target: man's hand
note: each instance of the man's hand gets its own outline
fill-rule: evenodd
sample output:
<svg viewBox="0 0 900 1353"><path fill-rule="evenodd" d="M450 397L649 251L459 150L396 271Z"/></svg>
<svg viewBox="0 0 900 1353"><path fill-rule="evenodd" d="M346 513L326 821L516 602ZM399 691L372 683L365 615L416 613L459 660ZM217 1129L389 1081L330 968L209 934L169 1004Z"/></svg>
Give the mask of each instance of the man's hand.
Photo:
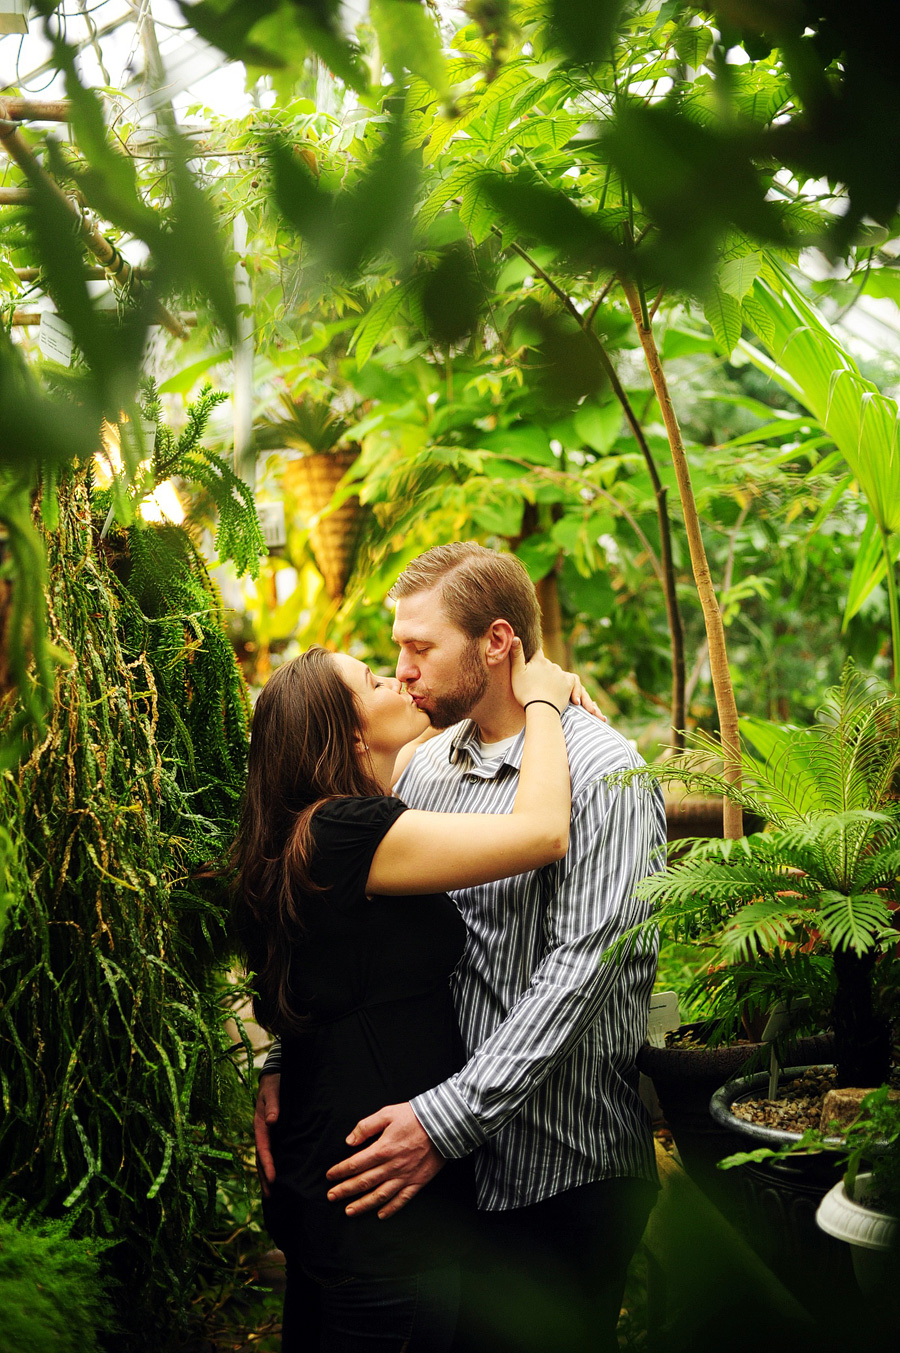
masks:
<svg viewBox="0 0 900 1353"><path fill-rule="evenodd" d="M275 1177L275 1168L271 1145L270 1129L278 1120L280 1108L280 1073L268 1073L260 1077L259 1090L254 1115L254 1130L256 1149L257 1169L264 1197L269 1197Z"/></svg>
<svg viewBox="0 0 900 1353"><path fill-rule="evenodd" d="M372 1138L377 1138L369 1146L331 1168L326 1175L332 1186L327 1194L330 1202L342 1202L346 1199L355 1199L344 1209L349 1216L376 1209L381 1220L395 1214L426 1184L437 1174L445 1162L433 1145L408 1103L386 1107L358 1123L346 1140L350 1146L357 1146Z"/></svg>

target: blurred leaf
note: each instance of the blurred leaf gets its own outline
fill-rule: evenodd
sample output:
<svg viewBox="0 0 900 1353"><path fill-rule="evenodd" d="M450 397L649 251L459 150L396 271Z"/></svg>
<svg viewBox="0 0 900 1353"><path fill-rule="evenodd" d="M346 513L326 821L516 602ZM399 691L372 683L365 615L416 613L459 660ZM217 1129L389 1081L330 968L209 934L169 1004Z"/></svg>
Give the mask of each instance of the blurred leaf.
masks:
<svg viewBox="0 0 900 1353"><path fill-rule="evenodd" d="M547 535L542 533L536 533L523 539L516 548L515 554L524 565L533 583L537 582L546 576L555 565L559 555L559 545Z"/></svg>
<svg viewBox="0 0 900 1353"><path fill-rule="evenodd" d="M560 48L575 62L589 65L611 57L612 43L618 20L624 5L624 0L551 0L549 25L552 43Z"/></svg>
<svg viewBox="0 0 900 1353"><path fill-rule="evenodd" d="M385 65L397 82L402 82L405 70L417 75L441 95L447 87L446 67L441 48L440 36L432 15L419 0L370 0L370 18L378 37L381 55Z"/></svg>
<svg viewBox="0 0 900 1353"><path fill-rule="evenodd" d="M178 0L179 6L187 21L204 39L247 65L275 71L289 69L296 80L301 76L304 58L310 52L316 54L332 72L360 94L368 89L368 81L358 48L343 32L341 24L341 0L201 0L197 3Z"/></svg>
<svg viewBox="0 0 900 1353"><path fill-rule="evenodd" d="M200 188L187 164L191 152L187 142L174 138L170 147L172 198L170 229L161 236L157 245L161 281L180 287L197 287L210 301L222 326L230 337L235 338L237 317L232 274L227 266L218 217L207 193Z"/></svg>
<svg viewBox="0 0 900 1353"><path fill-rule="evenodd" d="M761 241L787 241L775 206L766 200L766 190L749 157L749 141L736 133L727 133L689 121L672 105L645 105L632 103L624 105L603 140L604 150L659 231L644 247L645 267L673 283L702 287L712 266L719 237L729 225Z"/></svg>
<svg viewBox="0 0 900 1353"><path fill-rule="evenodd" d="M446 248L436 266L427 273L422 292L422 300L428 331L436 341L444 345L452 345L471 333L478 324L485 294L471 250L466 244L460 243Z"/></svg>
<svg viewBox="0 0 900 1353"><path fill-rule="evenodd" d="M333 270L348 276L355 275L363 264L383 249L388 249L401 261L408 254L412 227L411 211L418 184L416 156L405 148L404 120L400 113L391 119L381 145L376 149L363 175L351 189L331 195L318 184L303 160L298 158L288 146L276 143L271 149L276 201L287 219L308 240L316 263L326 271Z"/></svg>
<svg viewBox="0 0 900 1353"><path fill-rule="evenodd" d="M531 174L522 171L513 175L494 175L484 180L484 191L499 212L521 229L523 233L558 250L578 266L588 268L616 267L622 260L622 252L616 240L597 219L582 212L564 193L554 191L536 181Z"/></svg>
<svg viewBox="0 0 900 1353"><path fill-rule="evenodd" d="M494 455L503 456L541 466L558 468L558 461L553 452L546 432L538 426L517 424L504 429L498 429L482 436L478 444L485 450Z"/></svg>

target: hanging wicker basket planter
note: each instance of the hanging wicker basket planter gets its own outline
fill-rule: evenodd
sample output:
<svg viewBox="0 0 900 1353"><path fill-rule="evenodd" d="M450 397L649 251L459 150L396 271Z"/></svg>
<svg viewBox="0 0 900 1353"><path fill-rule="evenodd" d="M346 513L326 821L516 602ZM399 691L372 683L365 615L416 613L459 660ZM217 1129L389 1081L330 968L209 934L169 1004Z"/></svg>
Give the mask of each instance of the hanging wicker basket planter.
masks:
<svg viewBox="0 0 900 1353"><path fill-rule="evenodd" d="M363 510L357 496L350 497L334 510L326 512L341 480L358 457L360 448L355 443L326 452L312 452L289 464L287 475L291 488L297 495L303 514L311 519L310 542L316 563L323 576L328 594L334 601L342 597L352 571L362 526Z"/></svg>

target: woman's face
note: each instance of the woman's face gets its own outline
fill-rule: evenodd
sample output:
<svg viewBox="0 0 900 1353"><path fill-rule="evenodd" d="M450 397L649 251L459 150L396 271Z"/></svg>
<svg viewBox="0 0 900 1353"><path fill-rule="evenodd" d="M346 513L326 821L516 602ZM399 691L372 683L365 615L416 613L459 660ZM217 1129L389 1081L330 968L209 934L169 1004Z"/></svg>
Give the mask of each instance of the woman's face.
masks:
<svg viewBox="0 0 900 1353"><path fill-rule="evenodd" d="M354 694L361 714L364 727L364 737L370 751L375 755L394 753L430 726L430 720L395 677L375 677L366 664L346 654L336 653L333 659L342 678Z"/></svg>

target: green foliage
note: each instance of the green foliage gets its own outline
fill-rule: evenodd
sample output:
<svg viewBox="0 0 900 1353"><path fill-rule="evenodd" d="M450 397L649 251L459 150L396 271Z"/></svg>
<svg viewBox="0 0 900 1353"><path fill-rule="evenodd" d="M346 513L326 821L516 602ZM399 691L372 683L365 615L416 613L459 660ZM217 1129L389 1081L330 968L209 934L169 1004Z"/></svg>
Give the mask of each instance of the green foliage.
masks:
<svg viewBox="0 0 900 1353"><path fill-rule="evenodd" d="M727 1021L744 1005L764 1007L774 992L810 995L820 1011L828 983L834 983L832 1007L848 1027L839 1029L838 1060L851 1054L854 1036L862 1044L870 1035L871 1014L862 1000L847 1014L842 983L860 983L867 992L874 958L881 953L889 963L897 945L896 906L900 881L900 699L847 664L841 686L830 692L812 729L790 729L754 720L744 720L743 787L738 791L707 765L715 747L707 738L705 750L640 772L710 794L729 795L771 824L769 830L735 841L699 841L638 887L655 906L650 920L632 930L608 955L609 959L653 942L658 928L675 939L714 947L719 971L706 990L719 995L719 1016ZM823 957L834 964L834 974L824 974ZM871 1084L864 1078L843 1083Z"/></svg>
<svg viewBox="0 0 900 1353"><path fill-rule="evenodd" d="M220 856L232 832L247 740L247 700L204 569L184 533L135 524L97 549L98 526L83 473L60 481L58 530L48 535L50 638L70 659L59 671L45 735L17 770L0 780L3 813L23 865L0 956L0 1078L6 1111L0 1127L0 1167L5 1195L48 1217L72 1211L74 1233L113 1241L105 1263L122 1282L120 1316L133 1348L163 1349L183 1320L204 1226L213 1213L218 1174L232 1161L243 1092L223 1026L225 1016L215 972L226 943L222 891L193 877L198 866Z"/></svg>
<svg viewBox="0 0 900 1353"><path fill-rule="evenodd" d="M838 1140L832 1135L814 1129L806 1131L796 1143L778 1150L762 1148L749 1152L735 1153L719 1162L719 1167L725 1169L766 1160L784 1160L800 1153L813 1155L827 1153L842 1157L846 1164L844 1183L848 1194L853 1199L860 1167L868 1164L872 1176L866 1202L900 1218L900 1102L888 1086L884 1085L866 1095L862 1101L859 1115Z"/></svg>
<svg viewBox="0 0 900 1353"><path fill-rule="evenodd" d="M51 1348L55 1353L99 1353L101 1335L111 1333L113 1320L100 1269L100 1251L104 1247L89 1239L75 1240L70 1235L69 1222L41 1223L15 1222L8 1216L0 1218L0 1309L3 1313L3 1353L43 1353Z"/></svg>

